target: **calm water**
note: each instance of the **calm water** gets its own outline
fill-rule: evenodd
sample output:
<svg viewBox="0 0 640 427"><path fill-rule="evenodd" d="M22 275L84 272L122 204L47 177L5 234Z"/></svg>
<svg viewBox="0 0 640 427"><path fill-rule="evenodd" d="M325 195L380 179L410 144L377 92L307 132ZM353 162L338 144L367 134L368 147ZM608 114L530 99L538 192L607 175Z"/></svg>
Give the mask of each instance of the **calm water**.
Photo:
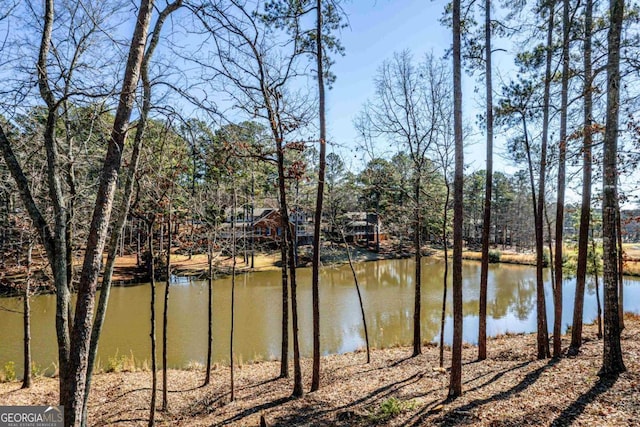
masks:
<svg viewBox="0 0 640 427"><path fill-rule="evenodd" d="M414 281L413 276L414 264L413 260L388 260L358 264L357 269L362 291L372 345L377 347L411 343L412 335ZM236 305L235 353L238 360L279 358L280 344L281 298L280 271L238 275L236 282ZM324 353L349 352L364 346L364 336L357 296L349 266L323 269L321 273L321 341ZM493 335L509 332L532 332L536 330L535 307L535 271L532 267L498 264L490 266L488 302L488 334ZM181 367L193 361L203 363L206 356L207 322L207 287L204 281L179 280L171 285L169 319L169 364L174 367ZM113 288L99 351L103 366L107 358L116 354L132 355L139 360L149 359L149 285ZM57 357L54 323L55 298L52 294L32 298L32 341L34 360L42 367L50 366ZM423 340L435 340L439 333L443 262L425 258L423 267L422 316ZM226 278L214 281L214 360L220 363L228 363L231 280ZM15 361L17 372L21 372L22 348L22 315L0 309L0 369L9 361ZM464 341L475 343L477 336L480 263L466 262L463 267L464 323ZM311 355L311 269L300 269L298 274L301 351L306 357ZM640 313L640 279L625 278L625 311ZM567 279L564 286L564 326L571 324L575 279ZM595 288L589 280L585 303L585 322L594 321L596 312ZM18 298L0 299L0 306L20 311L23 305ZM158 330L161 326L163 284L157 287L158 305ZM547 271L547 302L549 326L552 321L551 290ZM446 325L446 340L451 340L452 324L449 316ZM452 307L449 288L448 311Z"/></svg>

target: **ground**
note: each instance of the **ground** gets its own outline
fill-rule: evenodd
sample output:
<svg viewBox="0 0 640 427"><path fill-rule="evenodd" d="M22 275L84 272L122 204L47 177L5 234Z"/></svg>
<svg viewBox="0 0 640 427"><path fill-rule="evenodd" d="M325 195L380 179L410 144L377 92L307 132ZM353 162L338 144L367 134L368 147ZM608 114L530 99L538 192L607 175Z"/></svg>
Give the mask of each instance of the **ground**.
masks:
<svg viewBox="0 0 640 427"><path fill-rule="evenodd" d="M366 364L366 352L327 356L322 359L321 389L298 399L291 399L292 379L275 379L279 371L279 361L261 362L238 367L236 373L236 400L229 403L229 367L217 367L212 373L212 384L203 387L203 370L169 370L169 411L157 413L158 426L257 426L262 414L269 425L288 426L354 426L362 425L415 426L429 425L508 426L625 426L638 425L640 418L640 317L629 316L621 339L627 371L616 378L599 378L597 374L602 360L602 341L597 339L595 325L585 327L585 341L578 357L563 357L557 360L535 360L535 335L508 335L489 340L487 361L475 362L476 347L466 345L463 351L463 395L452 402L444 402L447 392L448 372L438 367L438 347L424 346L422 355L410 359L411 348L396 348L372 351L371 364ZM150 372L122 372L96 375L90 401L90 424L98 426L128 426L147 425L151 378ZM21 390L18 382L0 384L0 401L4 405L51 404L57 402L57 379L38 378L31 390ZM308 391L311 365L310 360L303 360L303 376ZM567 346L569 337L565 336L562 343Z"/></svg>

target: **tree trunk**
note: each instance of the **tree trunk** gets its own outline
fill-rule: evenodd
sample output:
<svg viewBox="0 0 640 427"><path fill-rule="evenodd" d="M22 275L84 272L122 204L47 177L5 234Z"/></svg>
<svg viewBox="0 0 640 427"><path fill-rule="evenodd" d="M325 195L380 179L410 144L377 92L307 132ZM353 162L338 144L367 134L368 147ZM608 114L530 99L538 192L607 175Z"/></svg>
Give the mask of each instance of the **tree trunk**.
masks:
<svg viewBox="0 0 640 427"><path fill-rule="evenodd" d="M112 282L112 277L115 264L118 241L123 245L124 240L123 236L124 228L128 215L131 202L131 196L133 191L134 177L138 167L141 149L149 112L151 108L151 84L148 72L149 63L159 42L162 26L168 16L180 6L182 0L178 0L168 5L159 15L155 24L151 40L142 60L140 71L143 90L143 103L140 116L137 123L132 152L127 172L121 204L110 238L107 251L107 259L104 271L97 311L92 330L89 352L87 371L87 377L83 407L82 425L87 427L87 405L99 340L106 314ZM122 246L121 256L124 252Z"/></svg>
<svg viewBox="0 0 640 427"><path fill-rule="evenodd" d="M607 93L606 127L604 139L603 188L603 242L604 292L604 345L603 364L599 374L602 376L615 375L626 370L623 360L620 339L621 333L618 306L618 265L616 235L616 205L618 172L617 167L617 148L618 126L620 96L619 92L620 78L619 66L620 58L620 44L624 6L624 0L610 0L610 13L611 21L608 34Z"/></svg>
<svg viewBox="0 0 640 427"><path fill-rule="evenodd" d="M414 241L415 251L415 280L414 307L414 316L413 357L421 354L421 271L421 219L420 192L421 188L420 183L420 169L414 171L416 174L414 185L415 211Z"/></svg>
<svg viewBox="0 0 640 427"><path fill-rule="evenodd" d="M618 308L618 313L620 324L620 329L624 329L624 258L624 254L622 242L622 233L621 214L618 196L616 199L616 226L617 234L616 232L618 252L618 295L619 299Z"/></svg>
<svg viewBox="0 0 640 427"><path fill-rule="evenodd" d="M592 155L592 89L592 80L591 45L593 0L586 0L585 9L584 72L584 103L583 174L582 199L578 244L578 255L574 306L571 343L568 354L576 355L581 347L582 341L584 298L587 268L589 231L590 223L591 201Z"/></svg>
<svg viewBox="0 0 640 427"><path fill-rule="evenodd" d="M446 195L443 213L443 225L442 234L444 250L444 263L443 286L443 294L441 314L439 361L439 365L442 369L444 362L444 331L446 315L446 307L448 280L448 258L447 225L447 216L450 194L450 185L447 178L445 176Z"/></svg>
<svg viewBox="0 0 640 427"><path fill-rule="evenodd" d="M316 5L316 50L319 104L319 115L320 135L319 144L320 148L319 157L318 180L315 215L314 220L313 252L312 267L312 301L313 323L313 363L311 392L319 390L320 380L320 325L319 302L319 278L320 256L320 241L324 187L326 160L326 132L325 109L325 96L323 58L322 31L323 18L322 13L322 0L317 0Z"/></svg>
<svg viewBox="0 0 640 427"><path fill-rule="evenodd" d="M104 162L87 240L84 260L80 277L71 344L69 355L69 368L65 376L65 393L60 397L65 399L65 425L70 426L80 425L82 417L89 347L94 310L96 289L113 202L119 170L121 165L125 139L129 126L129 121L135 96L152 10L152 0L142 0L137 19L131 44L118 106L115 116L113 127Z"/></svg>
<svg viewBox="0 0 640 427"><path fill-rule="evenodd" d="M555 228L555 271L553 291L554 309L553 350L553 357L561 357L562 298L563 288L563 245L564 223L564 210L566 175L567 129L568 103L569 60L570 26L570 0L563 0L563 33L561 93L560 124L557 193L556 221Z"/></svg>
<svg viewBox="0 0 640 427"><path fill-rule="evenodd" d="M486 162L485 193L482 236L482 250L479 306L479 326L478 349L478 360L485 360L487 352L486 343L486 320L488 282L489 250L489 240L491 220L491 209L493 165L493 116L492 93L492 79L491 58L492 54L491 41L491 0L485 0L485 69L486 103L487 136L486 147Z"/></svg>
<svg viewBox="0 0 640 427"><path fill-rule="evenodd" d="M150 322L151 326L150 337L151 341L152 381L152 386L150 404L150 413L148 425L149 427L153 427L155 424L156 400L157 394L157 368L156 345L156 330L155 307L156 290L155 277L155 258L153 246L153 227L154 219L151 219L147 224L147 245L149 253L149 266L150 288L151 292L150 299Z"/></svg>
<svg viewBox="0 0 640 427"><path fill-rule="evenodd" d="M454 114L455 162L454 187L454 233L453 260L452 264L453 274L453 331L452 362L448 396L450 400L462 395L462 326L463 317L462 308L462 227L464 219L463 214L463 174L464 164L462 118L461 49L461 0L453 0L453 58Z"/></svg>
<svg viewBox="0 0 640 427"><path fill-rule="evenodd" d="M549 2L549 11L546 50L546 62L543 101L543 116L541 150L540 164L538 186L538 197L534 216L535 224L536 246L536 298L537 320L537 359L543 359L550 356L544 287L544 228L543 217L545 209L545 188L548 135L549 131L550 89L552 77L552 60L554 17L555 13L554 2Z"/></svg>
<svg viewBox="0 0 640 427"><path fill-rule="evenodd" d="M213 311L212 307L213 303L213 246L211 242L208 243L208 277L207 281L208 293L208 308L207 306L208 319L207 354L206 371L204 385L210 384L211 375L212 359L213 331Z"/></svg>
<svg viewBox="0 0 640 427"><path fill-rule="evenodd" d="M593 229L591 229L591 241L593 256L593 273L595 281L595 291L597 307L597 320L598 330L597 335L598 339L602 339L602 312L600 298L598 274L599 276L599 269L597 261L595 240L593 234Z"/></svg>
<svg viewBox="0 0 640 427"><path fill-rule="evenodd" d="M27 268L24 294L23 301L23 325L24 329L23 366L23 379L22 388L30 388L32 384L31 363L31 347L30 343L31 339L31 329L30 322L31 318L30 303L30 291L33 243L30 240L27 251Z"/></svg>
<svg viewBox="0 0 640 427"><path fill-rule="evenodd" d="M167 346L168 340L168 310L171 275L171 260L172 238L172 226L171 215L172 195L169 200L167 219L167 244L166 267L166 283L164 295L163 314L162 352L162 383L163 388L162 399L162 411L168 411L168 401L167 356L168 350Z"/></svg>
<svg viewBox="0 0 640 427"><path fill-rule="evenodd" d="M232 218L232 265L231 288L231 305L230 309L231 313L230 332L230 344L229 348L230 366L230 401L234 401L235 399L234 365L234 337L235 315L235 294L236 266L237 263L236 258L237 254L236 239L236 218L235 214L237 207L237 201L235 184L234 182L233 197L233 210L234 214Z"/></svg>
<svg viewBox="0 0 640 427"><path fill-rule="evenodd" d="M284 224L282 224L281 247L281 266L282 288L282 312L281 335L281 361L279 378L289 378L288 359L288 352L289 342L288 325L289 309L288 298L289 300L288 292L287 251L284 232Z"/></svg>
<svg viewBox="0 0 640 427"><path fill-rule="evenodd" d="M350 249L342 228L340 227L336 227L339 231L346 250L347 255L349 264L354 280L358 297L361 314L362 318L365 337L367 356L367 364L370 363L370 346L368 330L362 296L357 275L352 258Z"/></svg>

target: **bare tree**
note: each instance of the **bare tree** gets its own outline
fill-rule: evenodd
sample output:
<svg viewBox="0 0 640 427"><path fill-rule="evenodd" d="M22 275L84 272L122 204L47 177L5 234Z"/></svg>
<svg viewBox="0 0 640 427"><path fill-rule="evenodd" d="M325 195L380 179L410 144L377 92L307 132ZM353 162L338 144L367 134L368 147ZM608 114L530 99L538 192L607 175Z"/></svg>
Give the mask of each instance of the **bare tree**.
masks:
<svg viewBox="0 0 640 427"><path fill-rule="evenodd" d="M47 0L45 4L44 23L38 61L38 83L41 96L47 106L47 121L44 142L47 153L50 200L55 212L55 222L53 227L46 221L31 194L28 182L5 133L0 127L0 145L4 157L19 188L20 193L44 245L53 270L57 294L56 316L60 370L60 403L65 406L65 425L76 426L81 424L85 388L88 351L97 283L118 174L121 164L125 138L133 105L147 33L152 12L150 0L141 1L120 93L120 98L102 170L90 227L88 233L85 255L79 282L73 329L69 327L70 295L68 283L67 216L61 179L62 174L55 136L55 129L59 103L51 89L48 73L49 58L54 18L54 0Z"/></svg>
<svg viewBox="0 0 640 427"><path fill-rule="evenodd" d="M255 119L260 119L267 123L275 144L275 157L268 158L277 165L281 224L282 262L288 264L288 277L291 294L294 362L294 396L298 397L303 395L298 331L297 284L296 276L295 237L289 216L289 205L287 197L287 179L295 176L296 171L285 169L285 149L299 147L298 142L287 140L308 121L311 107L303 93L291 91L290 85L302 74L298 71L299 59L303 52L300 48L300 26L297 19L290 21L289 35L291 42L283 46L277 42L273 31L262 17L260 10L250 10L251 5L232 0L225 5L215 3L206 8L196 9L197 15L211 37L217 61L197 60L200 65L220 78L223 90L231 96L235 108ZM285 273L283 268L283 320L285 311L286 291ZM283 342L286 334L283 324Z"/></svg>
<svg viewBox="0 0 640 427"><path fill-rule="evenodd" d="M445 69L441 64L437 64L432 55L426 55L424 64L416 67L409 52L395 53L392 59L384 62L380 68L376 80L376 94L373 100L368 102L364 107L357 125L361 133L367 134L369 138L380 139L407 148L412 164L412 201L414 212L413 231L415 255L415 275L413 357L421 354L421 274L423 213L422 196L425 175L429 172L427 153L439 136L440 124L442 120L439 102L446 102L449 86Z"/></svg>

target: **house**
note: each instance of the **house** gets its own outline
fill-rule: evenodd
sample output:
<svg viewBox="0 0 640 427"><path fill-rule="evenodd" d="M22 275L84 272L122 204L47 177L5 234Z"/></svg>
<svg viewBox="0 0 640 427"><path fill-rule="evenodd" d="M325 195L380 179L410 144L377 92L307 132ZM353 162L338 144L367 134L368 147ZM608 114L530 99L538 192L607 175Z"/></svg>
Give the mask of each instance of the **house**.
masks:
<svg viewBox="0 0 640 427"><path fill-rule="evenodd" d="M282 231L281 216L279 210L274 208L254 208L253 213L249 210L240 209L236 211L235 228L235 232L236 238L240 240L247 239L253 239L257 242L279 242L282 235ZM311 244L313 235L312 223L307 216L300 208L290 213L289 221L296 233L296 237L298 245L302 245ZM229 211L223 224L220 236L225 239L232 239L232 228L233 216L231 211Z"/></svg>
<svg viewBox="0 0 640 427"><path fill-rule="evenodd" d="M348 212L344 214L344 231L345 237L348 242L354 242L363 241L376 243L382 240L386 240L387 236L381 231L381 223L379 215L376 213L358 212Z"/></svg>

